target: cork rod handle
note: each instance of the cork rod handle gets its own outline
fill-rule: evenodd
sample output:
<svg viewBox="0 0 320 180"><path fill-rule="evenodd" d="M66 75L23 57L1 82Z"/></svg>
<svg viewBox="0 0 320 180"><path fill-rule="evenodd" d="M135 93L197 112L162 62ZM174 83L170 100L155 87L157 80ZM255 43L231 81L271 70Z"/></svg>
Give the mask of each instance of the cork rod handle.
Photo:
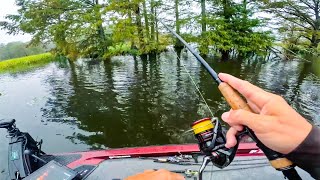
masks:
<svg viewBox="0 0 320 180"><path fill-rule="evenodd" d="M241 109L246 110L252 112L251 108L250 108L245 100L241 97L239 93L228 84L224 82L221 82L218 87L223 96L224 96L226 100L233 110L236 110Z"/></svg>
<svg viewBox="0 0 320 180"><path fill-rule="evenodd" d="M225 98L226 100L233 110L243 109L248 111L253 112L245 100L241 97L239 93L228 84L224 82L221 82L218 87L220 91ZM269 159L271 165L276 169L280 170L293 165L293 163L289 160L285 158L281 157L283 158L272 159L272 160ZM263 152L268 156L266 153L271 151L264 145L261 147L260 147ZM248 127L249 132L252 134L254 134L254 132L250 129ZM258 144L262 144L261 142L257 143Z"/></svg>

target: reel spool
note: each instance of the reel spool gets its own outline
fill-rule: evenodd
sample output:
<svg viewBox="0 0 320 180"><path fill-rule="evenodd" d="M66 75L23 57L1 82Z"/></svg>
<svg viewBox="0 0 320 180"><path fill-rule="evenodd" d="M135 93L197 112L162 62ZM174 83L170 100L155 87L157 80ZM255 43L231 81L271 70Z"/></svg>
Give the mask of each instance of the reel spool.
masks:
<svg viewBox="0 0 320 180"><path fill-rule="evenodd" d="M233 160L235 156L239 143L239 139L235 147L229 149L225 147L226 141L226 128L222 127L218 119L205 118L194 122L192 125L192 128L196 139L197 139L200 151L205 155L201 167L199 171L199 180L203 179L202 178L202 174L205 168L211 161L216 167L223 168L229 165Z"/></svg>

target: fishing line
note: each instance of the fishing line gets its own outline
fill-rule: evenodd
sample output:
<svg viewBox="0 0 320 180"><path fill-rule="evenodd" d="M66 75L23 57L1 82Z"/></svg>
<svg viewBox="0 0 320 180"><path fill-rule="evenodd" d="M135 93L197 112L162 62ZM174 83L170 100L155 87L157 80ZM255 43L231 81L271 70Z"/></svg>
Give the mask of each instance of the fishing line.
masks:
<svg viewBox="0 0 320 180"><path fill-rule="evenodd" d="M195 82L191 75L184 64L181 60L177 53L175 51L175 54L177 58L180 62L184 68L184 69L188 75L196 89L199 94L204 102L211 115L211 117L214 117L213 113L210 108L202 94L199 88Z"/></svg>
<svg viewBox="0 0 320 180"><path fill-rule="evenodd" d="M213 165L214 167L213 163L211 167L210 180L214 179L213 178Z"/></svg>

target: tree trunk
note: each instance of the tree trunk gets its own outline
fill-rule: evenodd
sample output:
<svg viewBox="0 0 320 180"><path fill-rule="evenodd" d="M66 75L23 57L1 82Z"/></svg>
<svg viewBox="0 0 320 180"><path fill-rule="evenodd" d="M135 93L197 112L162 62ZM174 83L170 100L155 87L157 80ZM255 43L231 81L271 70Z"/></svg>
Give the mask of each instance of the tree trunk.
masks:
<svg viewBox="0 0 320 180"><path fill-rule="evenodd" d="M98 24L97 31L98 35L100 39L100 41L98 42L100 42L99 46L101 46L102 52L100 53L103 53L98 55L102 57L107 50L106 42L106 38L104 29L101 23L99 26ZM97 20L102 22L103 21L100 13L100 8L98 9L99 13L97 13L98 15ZM99 1L97 0L94 1L95 5L99 5Z"/></svg>
<svg viewBox="0 0 320 180"><path fill-rule="evenodd" d="M221 61L228 61L229 60L229 56L230 50L220 50L220 52L222 56L221 57Z"/></svg>
<svg viewBox="0 0 320 180"><path fill-rule="evenodd" d="M231 17L230 10L229 11L230 7L230 3L229 0L224 0L222 1L223 7L223 15L221 15L225 18L224 19L227 23L229 22ZM223 50L224 49L219 49L220 52L222 56L221 55L221 60L223 61L227 61L229 60L229 56L231 49Z"/></svg>
<svg viewBox="0 0 320 180"><path fill-rule="evenodd" d="M318 34L320 25L319 24L320 19L318 19L320 18L316 19L315 25L315 29L313 31L311 41L311 47L313 48L317 48L320 41L320 39L318 37L319 35Z"/></svg>
<svg viewBox="0 0 320 180"><path fill-rule="evenodd" d="M145 0L143 2L143 13L145 21L145 24L146 36L148 40L150 38L149 23L147 12L146 3L146 2Z"/></svg>
<svg viewBox="0 0 320 180"><path fill-rule="evenodd" d="M139 42L140 47L138 48L142 49L144 48L143 35L143 29L141 21L140 9L139 4L137 4L136 11L135 10L136 16L136 22L138 34Z"/></svg>
<svg viewBox="0 0 320 180"><path fill-rule="evenodd" d="M106 43L106 39L104 29L102 25L99 25L98 28L98 32L101 44L100 44L102 47L101 46L102 52L103 55L106 51L107 49Z"/></svg>
<svg viewBox="0 0 320 180"><path fill-rule="evenodd" d="M314 32L312 35L311 43L310 47L312 48L316 48L318 44L317 44L316 40L316 36Z"/></svg>
<svg viewBox="0 0 320 180"><path fill-rule="evenodd" d="M137 49L137 46L135 45L135 41L134 37L131 37L130 42L131 40L131 49ZM130 26L133 25L132 18L132 12L131 9L128 13L129 20Z"/></svg>
<svg viewBox="0 0 320 180"><path fill-rule="evenodd" d="M317 6L314 8L315 18L314 26L315 26L313 31L311 41L311 45L309 45L313 48L317 48L320 41L318 37L318 33L320 28L320 22L319 11L319 7L318 3L314 4Z"/></svg>
<svg viewBox="0 0 320 180"><path fill-rule="evenodd" d="M175 0L175 15L176 29L176 33L180 35L180 28L181 30L179 19L179 0ZM177 37L176 40L175 47L177 47L178 48L183 47L183 46L179 39Z"/></svg>
<svg viewBox="0 0 320 180"><path fill-rule="evenodd" d="M229 0L224 0L222 1L223 5L223 16L226 21L229 22L231 17L230 10L229 11L230 7L230 3Z"/></svg>
<svg viewBox="0 0 320 180"><path fill-rule="evenodd" d="M151 41L154 41L155 39L155 18L153 16L157 15L155 13L155 7L154 9L155 4L154 0L151 0L151 14L152 12L151 21Z"/></svg>
<svg viewBox="0 0 320 180"><path fill-rule="evenodd" d="M158 45L159 43L159 34L158 21L156 18L155 20L156 34L156 41ZM155 17L157 17L157 10L155 7Z"/></svg>
<svg viewBox="0 0 320 180"><path fill-rule="evenodd" d="M204 41L201 41L200 50L201 55L204 56L208 54L209 52L207 42L205 36L206 31L207 31L206 14L206 0L201 0L201 19L202 35L201 33L202 39Z"/></svg>
<svg viewBox="0 0 320 180"><path fill-rule="evenodd" d="M202 29L202 33L206 32L206 25L207 27L206 20L206 0L201 0L201 21Z"/></svg>

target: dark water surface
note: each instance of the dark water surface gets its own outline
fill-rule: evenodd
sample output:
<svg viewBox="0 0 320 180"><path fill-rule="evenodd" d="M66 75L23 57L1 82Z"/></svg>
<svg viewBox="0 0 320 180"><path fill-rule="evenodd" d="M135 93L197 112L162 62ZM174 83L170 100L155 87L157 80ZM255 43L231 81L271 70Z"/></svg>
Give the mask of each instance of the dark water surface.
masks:
<svg viewBox="0 0 320 180"><path fill-rule="evenodd" d="M41 68L27 72L15 74L0 74L0 118L16 118L18 127L23 131L27 131L35 138L44 139L43 150L50 153L107 148L111 148L192 142L193 138L182 133L188 129L193 121L210 115L183 66L184 65L200 88L215 116L220 116L228 107L210 76L191 55L184 52L181 55L181 61L177 59L174 53L167 52L157 57L142 60L139 58L135 59L131 56L117 57L108 62L80 60L73 64L66 62L55 62ZM308 63L301 61L251 61L220 63L209 60L210 64L219 72L227 72L247 80L272 92L282 95L290 104L307 118L316 124L320 124L320 61L315 61ZM0 169L2 180L7 171L7 142L5 130L0 130Z"/></svg>

